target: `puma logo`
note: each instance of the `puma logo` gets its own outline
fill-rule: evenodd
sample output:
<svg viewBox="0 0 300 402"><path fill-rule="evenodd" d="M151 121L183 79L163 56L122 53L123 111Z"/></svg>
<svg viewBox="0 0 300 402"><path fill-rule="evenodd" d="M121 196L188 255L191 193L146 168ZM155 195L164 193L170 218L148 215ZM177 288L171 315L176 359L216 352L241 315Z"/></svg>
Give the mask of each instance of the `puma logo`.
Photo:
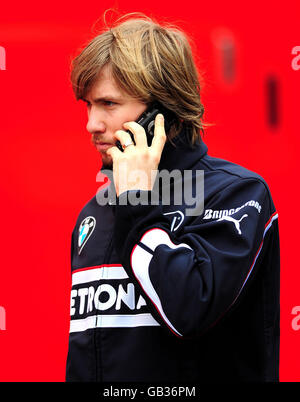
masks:
<svg viewBox="0 0 300 402"><path fill-rule="evenodd" d="M217 220L218 221L226 220L230 222L234 223L236 229L239 234L241 235L242 233L240 229L240 222L246 217L248 217L248 214L245 214L238 220L227 215Z"/></svg>

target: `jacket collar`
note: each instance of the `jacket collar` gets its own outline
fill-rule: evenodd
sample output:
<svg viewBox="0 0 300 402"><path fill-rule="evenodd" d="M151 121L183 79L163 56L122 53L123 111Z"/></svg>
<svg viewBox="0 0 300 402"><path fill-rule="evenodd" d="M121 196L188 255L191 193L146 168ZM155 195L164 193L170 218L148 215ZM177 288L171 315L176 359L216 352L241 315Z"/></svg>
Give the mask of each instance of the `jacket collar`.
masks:
<svg viewBox="0 0 300 402"><path fill-rule="evenodd" d="M162 153L160 162L158 168L159 171L165 169L169 171L173 169L177 169L181 171L192 168L203 156L207 153L208 149L202 138L198 141L193 146L189 145L188 138L185 130L182 130L178 136L171 141L176 145L174 146L169 140L165 145Z"/></svg>

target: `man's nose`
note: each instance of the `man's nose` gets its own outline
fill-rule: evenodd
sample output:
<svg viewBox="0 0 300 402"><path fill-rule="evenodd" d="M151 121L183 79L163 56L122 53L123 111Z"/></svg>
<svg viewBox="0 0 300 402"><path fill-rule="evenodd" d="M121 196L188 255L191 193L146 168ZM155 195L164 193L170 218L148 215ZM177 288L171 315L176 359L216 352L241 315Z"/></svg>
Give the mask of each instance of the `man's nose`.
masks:
<svg viewBox="0 0 300 402"><path fill-rule="evenodd" d="M86 127L87 131L91 133L92 134L105 132L106 127L105 124L104 120L102 117L101 113L91 109L88 115L88 121Z"/></svg>

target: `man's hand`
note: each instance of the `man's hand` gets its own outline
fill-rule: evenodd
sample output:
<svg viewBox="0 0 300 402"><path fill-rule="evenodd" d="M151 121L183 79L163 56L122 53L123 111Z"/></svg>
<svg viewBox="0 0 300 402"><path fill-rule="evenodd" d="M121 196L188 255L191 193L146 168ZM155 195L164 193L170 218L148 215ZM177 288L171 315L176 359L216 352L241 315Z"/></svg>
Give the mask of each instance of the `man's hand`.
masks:
<svg viewBox="0 0 300 402"><path fill-rule="evenodd" d="M136 145L128 145L122 153L116 146L107 149L106 153L112 157L113 161L113 174L115 187L117 196L126 191L131 190L152 190L155 180L157 174L157 170L165 143L167 138L164 127L164 118L162 114L157 114L155 122L154 136L150 147L148 146L146 134L144 128L136 122L128 122L123 124L124 128L133 134ZM122 145L132 142L129 132L118 130L115 135Z"/></svg>

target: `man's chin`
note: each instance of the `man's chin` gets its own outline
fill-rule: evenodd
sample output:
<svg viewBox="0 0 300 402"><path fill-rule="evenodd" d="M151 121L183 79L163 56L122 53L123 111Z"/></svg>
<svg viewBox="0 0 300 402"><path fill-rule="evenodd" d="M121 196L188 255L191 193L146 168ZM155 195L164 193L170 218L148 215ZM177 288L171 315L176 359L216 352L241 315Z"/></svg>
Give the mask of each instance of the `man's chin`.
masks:
<svg viewBox="0 0 300 402"><path fill-rule="evenodd" d="M109 159L108 161L107 159L102 157L102 169L112 170L113 168L113 164L112 160Z"/></svg>
<svg viewBox="0 0 300 402"><path fill-rule="evenodd" d="M113 165L111 164L106 164L102 163L102 167L101 170L105 170L103 169L108 170L113 170Z"/></svg>
<svg viewBox="0 0 300 402"><path fill-rule="evenodd" d="M107 169L112 170L113 164L112 158L104 153L100 153L102 161L102 169Z"/></svg>

